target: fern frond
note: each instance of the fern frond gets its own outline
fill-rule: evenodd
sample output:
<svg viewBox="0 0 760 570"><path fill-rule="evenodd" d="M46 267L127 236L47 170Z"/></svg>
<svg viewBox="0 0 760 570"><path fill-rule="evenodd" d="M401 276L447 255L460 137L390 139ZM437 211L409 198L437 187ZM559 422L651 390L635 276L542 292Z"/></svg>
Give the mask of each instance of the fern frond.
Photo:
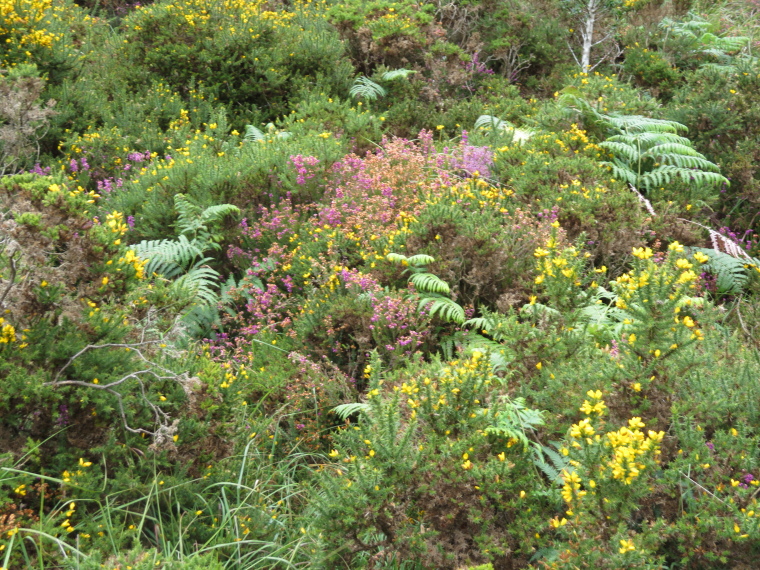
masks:
<svg viewBox="0 0 760 570"><path fill-rule="evenodd" d="M719 294L725 294L734 295L740 293L749 281L748 265L755 265L760 264L760 260L748 257L738 257L721 251L717 249L697 248L695 247L690 250L701 252L708 256L709 260L701 267L716 276L716 286Z"/></svg>
<svg viewBox="0 0 760 570"><path fill-rule="evenodd" d="M624 133L632 134L641 132L658 133L676 133L680 131L684 132L689 131L687 127L679 122L661 119L656 119L637 115L615 116L610 115L601 116L613 127Z"/></svg>
<svg viewBox="0 0 760 570"><path fill-rule="evenodd" d="M688 145L675 142L665 142L667 143L656 144L646 150L641 156L645 156L655 158L661 157L665 158L669 155L700 157L704 158L703 155Z"/></svg>
<svg viewBox="0 0 760 570"><path fill-rule="evenodd" d="M600 162L600 164L611 169L614 177L631 185L635 185L638 181L638 176L629 168L617 162L616 163L605 161Z"/></svg>
<svg viewBox="0 0 760 570"><path fill-rule="evenodd" d="M433 257L425 254L416 254L405 259L409 265L417 267L427 265L432 263L436 260Z"/></svg>
<svg viewBox="0 0 760 570"><path fill-rule="evenodd" d="M448 284L437 276L430 273L416 273L411 276L410 280L418 291L424 293L450 294L450 288Z"/></svg>
<svg viewBox="0 0 760 570"><path fill-rule="evenodd" d="M509 122L494 116L488 115L479 116L474 125L474 129L481 129L490 128L494 131L500 131L506 133L510 133L512 136L512 142L524 143L534 135L534 132L530 130L520 129L517 128Z"/></svg>
<svg viewBox="0 0 760 570"><path fill-rule="evenodd" d="M493 323L491 320L484 317L476 317L468 320L463 323L464 326L469 327L475 330L482 331L487 330L491 330Z"/></svg>
<svg viewBox="0 0 760 570"><path fill-rule="evenodd" d="M246 131L244 137L244 142L261 142L265 141L265 136L263 132L259 129L250 124L245 126Z"/></svg>
<svg viewBox="0 0 760 570"><path fill-rule="evenodd" d="M730 52L737 52L749 46L751 40L747 37L739 36L720 37L708 32L703 34L698 41L709 48L702 50L704 54L710 51L717 51L721 55L725 55Z"/></svg>
<svg viewBox="0 0 760 570"><path fill-rule="evenodd" d="M213 269L205 265L199 265L191 269L174 282L173 287L177 289L193 296L202 301L203 304L212 305L216 304L219 299L217 291L219 279L219 273ZM204 259L203 262L210 260Z"/></svg>
<svg viewBox="0 0 760 570"><path fill-rule="evenodd" d="M146 266L146 271L148 275L155 273L171 278L181 274L184 268L191 266L198 257L202 256L202 252L194 242L190 242L185 235L180 235L177 240L145 240L134 246L135 254L140 258L149 260Z"/></svg>
<svg viewBox="0 0 760 570"><path fill-rule="evenodd" d="M702 65L702 68L705 68L717 73L725 75L737 73L739 69L733 65L720 64L711 62L712 63L706 63Z"/></svg>
<svg viewBox="0 0 760 570"><path fill-rule="evenodd" d="M644 148L649 148L653 146L671 143L677 143L690 146L691 142L688 138L669 132L640 132L642 133L618 135L609 137L605 140L623 142L627 144L634 144L642 146Z"/></svg>
<svg viewBox="0 0 760 570"><path fill-rule="evenodd" d="M454 301L448 298L439 296L427 296L420 299L418 306L418 310L424 310L433 318L437 313L440 319L450 322L461 324L465 321L465 313L463 308Z"/></svg>
<svg viewBox="0 0 760 570"><path fill-rule="evenodd" d="M239 208L231 204L221 204L219 205L214 205L207 208L201 213L200 219L205 224L217 223L227 217L236 216L240 214Z"/></svg>
<svg viewBox="0 0 760 570"><path fill-rule="evenodd" d="M339 405L332 409L332 412L336 414L340 419L344 421L354 414L361 412L367 412L371 409L368 403L348 403Z"/></svg>
<svg viewBox="0 0 760 570"><path fill-rule="evenodd" d="M183 194L176 194L174 197L174 207L178 214L177 226L181 234L196 230L199 224L198 219L201 213L201 209Z"/></svg>
<svg viewBox="0 0 760 570"><path fill-rule="evenodd" d="M539 303L535 303L533 304L527 304L522 307L522 310L528 313L531 313L535 316L545 316L558 317L562 315L558 310L543 304Z"/></svg>
<svg viewBox="0 0 760 570"><path fill-rule="evenodd" d="M501 130L503 131L515 128L512 124L497 117L490 115L480 115L473 126L476 129L489 127L495 130Z"/></svg>
<svg viewBox="0 0 760 570"><path fill-rule="evenodd" d="M639 178L639 187L647 188L651 188L668 184L675 176L680 177L685 183L694 182L701 185L717 186L730 183L725 177L715 172L707 172L699 170L679 167L672 165L663 165L650 172L646 173Z"/></svg>
<svg viewBox="0 0 760 570"><path fill-rule="evenodd" d="M618 156L622 156L632 163L640 161L641 156L637 147L629 142L625 142L613 140L616 137L610 137L609 139L599 144L599 146Z"/></svg>
<svg viewBox="0 0 760 570"><path fill-rule="evenodd" d="M401 264L407 261L407 257L405 255L393 252L391 252L386 255L386 259L394 263Z"/></svg>
<svg viewBox="0 0 760 570"><path fill-rule="evenodd" d="M360 97L367 100L375 100L379 97L383 97L386 95L386 91L383 87L364 76L360 76L355 81L349 93L350 96L355 97Z"/></svg>
<svg viewBox="0 0 760 570"><path fill-rule="evenodd" d="M551 448L542 445L540 448L541 453L537 453L534 459L534 463L547 477L552 484L563 484L562 471L571 472L575 469L569 464L569 459L561 455ZM545 457L550 460L546 461Z"/></svg>
<svg viewBox="0 0 760 570"><path fill-rule="evenodd" d="M408 76L416 73L415 70L401 69L391 70L384 73L380 78L384 81L393 81L400 78L407 78Z"/></svg>

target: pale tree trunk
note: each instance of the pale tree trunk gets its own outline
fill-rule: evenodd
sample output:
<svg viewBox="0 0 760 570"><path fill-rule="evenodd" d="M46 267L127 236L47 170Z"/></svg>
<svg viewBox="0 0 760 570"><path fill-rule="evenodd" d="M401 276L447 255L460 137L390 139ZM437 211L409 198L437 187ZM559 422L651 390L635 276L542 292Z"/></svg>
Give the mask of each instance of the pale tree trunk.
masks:
<svg viewBox="0 0 760 570"><path fill-rule="evenodd" d="M584 27L581 31L581 34L583 43L582 48L581 66L583 72L589 72L591 68L591 49L593 45L593 38L595 25L598 14L600 8L599 4L599 0L588 0L585 9L585 18Z"/></svg>

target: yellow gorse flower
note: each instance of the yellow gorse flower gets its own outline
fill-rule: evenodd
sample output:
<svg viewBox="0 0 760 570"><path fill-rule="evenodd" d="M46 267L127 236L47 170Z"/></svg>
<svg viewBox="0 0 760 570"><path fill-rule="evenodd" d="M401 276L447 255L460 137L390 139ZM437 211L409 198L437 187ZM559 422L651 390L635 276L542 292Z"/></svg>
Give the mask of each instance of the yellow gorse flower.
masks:
<svg viewBox="0 0 760 570"><path fill-rule="evenodd" d="M648 247L645 248L640 247L634 248L632 254L636 257L643 260L650 259L653 255L653 251Z"/></svg>

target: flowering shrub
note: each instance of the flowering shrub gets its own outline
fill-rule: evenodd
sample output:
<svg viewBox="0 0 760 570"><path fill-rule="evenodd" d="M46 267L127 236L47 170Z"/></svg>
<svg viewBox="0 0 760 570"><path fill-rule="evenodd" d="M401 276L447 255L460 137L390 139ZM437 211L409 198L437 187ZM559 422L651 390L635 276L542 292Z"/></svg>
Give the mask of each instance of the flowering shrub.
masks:
<svg viewBox="0 0 760 570"><path fill-rule="evenodd" d="M72 54L69 22L73 19L74 5L68 2L53 2L53 0L3 0L0 4L0 41L4 47L0 66L10 68L23 64L34 63L47 72L56 65L66 67ZM60 69L54 74L60 77L62 74Z"/></svg>
<svg viewBox="0 0 760 570"><path fill-rule="evenodd" d="M566 507L565 515L553 518L550 523L566 541L565 550L561 550L558 561L548 566L552 568L571 568L578 564L578 555L583 552L584 563L593 564L601 568L639 567L651 560L652 550L657 544L649 537L641 538L625 529L632 511L638 508L643 497L649 493L653 478L650 472L655 468L664 432L642 431L645 425L640 417L633 417L622 427L614 431L606 431L606 408L601 391L590 390L580 410L586 417L570 427L568 440L560 451L568 460L568 467L562 471L562 497ZM591 542L597 542L597 547L591 548ZM588 557L592 551L593 563Z"/></svg>
<svg viewBox="0 0 760 570"><path fill-rule="evenodd" d="M643 211L637 203L637 198L620 182L610 178L609 173L598 164L604 154L588 132L573 122L565 131L540 133L522 144L517 142L497 147L494 157L494 169L500 182L514 191L516 200L539 210L556 210L557 218L571 239L584 235L590 253L598 263L612 267L620 255L628 253L633 246L641 245L641 235L646 225ZM600 231L600 224L604 224L604 231Z"/></svg>
<svg viewBox="0 0 760 570"><path fill-rule="evenodd" d="M535 533L544 524L535 517L535 509L549 499L536 489L536 480L527 475L530 455L516 437L499 430L488 436L488 429L504 416L505 424L520 433L522 426L508 422L513 404L498 394L499 383L480 351L470 357L441 367L425 366L411 374L385 375L376 359L365 372L371 377L367 412L362 414L356 425L349 425L336 436L330 462L320 475L321 497L317 504L317 527L328 541L341 536L350 540L341 556L360 561L363 556L389 559L396 555L440 568L459 568L462 564L489 561L524 560L536 539ZM508 527L492 523L503 518L511 521ZM463 547L467 544L477 544L477 550Z"/></svg>
<svg viewBox="0 0 760 570"><path fill-rule="evenodd" d="M322 6L316 3L300 2L290 10L271 10L262 2L192 0L178 3L167 1L138 7L124 21L125 54L131 61L170 84L174 90L184 90L192 82L201 83L225 103L246 108L256 118L255 122L273 120L288 113L290 97L309 90L313 81L319 82L316 91L338 92L347 84L350 67L342 57L343 48L325 22Z"/></svg>

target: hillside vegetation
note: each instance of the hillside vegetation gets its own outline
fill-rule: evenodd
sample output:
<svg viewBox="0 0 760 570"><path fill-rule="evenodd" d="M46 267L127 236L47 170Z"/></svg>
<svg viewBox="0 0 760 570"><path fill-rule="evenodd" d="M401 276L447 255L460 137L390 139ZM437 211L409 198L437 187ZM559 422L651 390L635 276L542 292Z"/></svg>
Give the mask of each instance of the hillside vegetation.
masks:
<svg viewBox="0 0 760 570"><path fill-rule="evenodd" d="M711 2L695 0L165 0L145 4L119 0L0 0L0 568L53 570L246 569L755 569L760 547L760 1Z"/></svg>

